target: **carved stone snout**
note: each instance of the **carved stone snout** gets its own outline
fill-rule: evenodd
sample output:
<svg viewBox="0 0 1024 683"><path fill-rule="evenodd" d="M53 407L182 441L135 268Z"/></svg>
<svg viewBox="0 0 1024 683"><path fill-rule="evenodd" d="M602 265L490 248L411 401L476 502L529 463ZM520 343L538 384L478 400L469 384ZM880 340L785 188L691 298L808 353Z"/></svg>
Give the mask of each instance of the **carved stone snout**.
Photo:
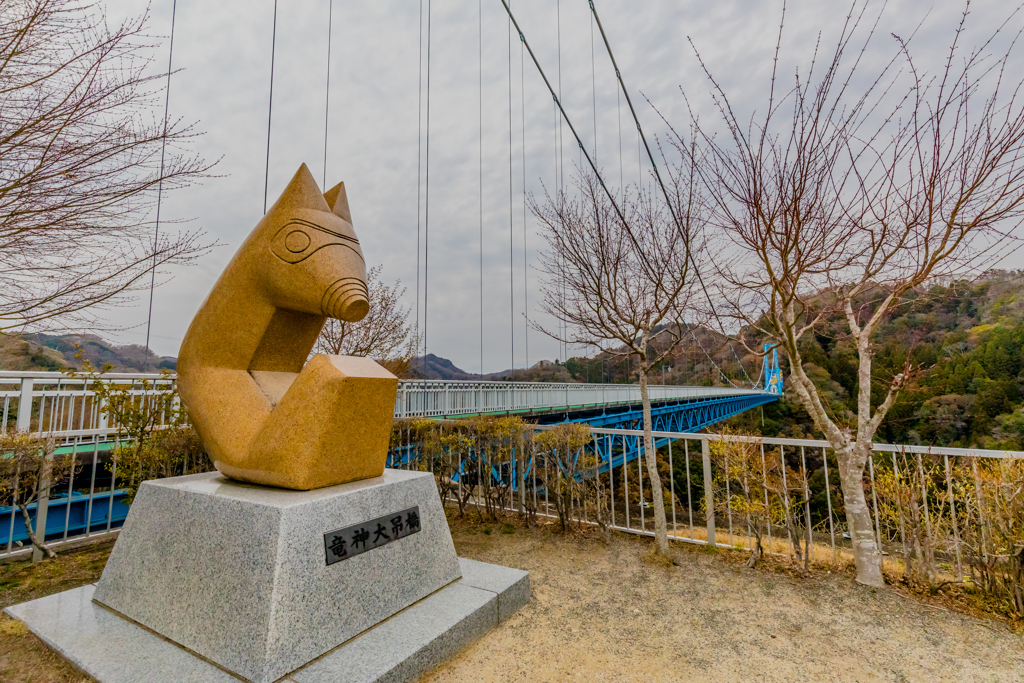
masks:
<svg viewBox="0 0 1024 683"><path fill-rule="evenodd" d="M353 277L338 280L329 286L323 295L321 307L323 314L328 317L346 321L359 321L369 312L368 292L365 282L361 279Z"/></svg>

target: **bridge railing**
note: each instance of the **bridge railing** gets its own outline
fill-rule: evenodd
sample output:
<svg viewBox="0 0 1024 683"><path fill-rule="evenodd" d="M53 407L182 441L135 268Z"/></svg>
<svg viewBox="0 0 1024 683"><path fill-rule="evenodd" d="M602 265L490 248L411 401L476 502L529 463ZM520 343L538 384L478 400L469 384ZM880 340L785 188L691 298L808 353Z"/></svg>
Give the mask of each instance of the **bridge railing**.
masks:
<svg viewBox="0 0 1024 683"><path fill-rule="evenodd" d="M91 376L69 375L59 372L24 372L0 371L0 434L14 429L52 435L62 443L103 441L117 433L117 426L111 423L96 392L97 378ZM104 373L98 379L125 389L132 395L141 397L174 390L175 377L154 373ZM171 417L161 416L160 425Z"/></svg>
<svg viewBox="0 0 1024 683"><path fill-rule="evenodd" d="M640 403L639 385L415 380L401 380L398 387L394 418L426 417L441 418L484 414L546 412L592 406ZM113 438L118 432L116 425L111 424L95 391L96 378L66 375L60 372L26 372L0 371L0 434L12 429L51 434L64 444L88 444ZM105 373L98 379L127 387L130 393L140 396L174 390L176 377L152 373ZM763 393L757 391L732 388L652 385L648 389L653 402Z"/></svg>
<svg viewBox="0 0 1024 683"><path fill-rule="evenodd" d="M801 543L810 548L812 562L849 561L852 557L835 454L828 441L655 431L670 541L752 549L760 542L763 552L800 557ZM528 426L523 434L496 444L490 434L465 440L436 438L464 426L451 422L437 424L434 437L410 435L395 440L389 462L393 467L434 471L442 497L451 505L472 506L613 529L648 536L655 536L651 484L644 460L643 432L638 430L591 428L589 443L574 452L558 454L536 437L553 426ZM1007 533L1006 504L1024 485L1024 451L875 443L865 468L864 485L875 536L889 570L913 567L921 575L963 578L965 571L1012 575L1004 548ZM456 452L440 445L470 443Z"/></svg>
<svg viewBox="0 0 1024 683"><path fill-rule="evenodd" d="M555 383L404 380L399 385L395 410L395 418L426 417L454 417L480 414L546 412L592 406L623 404L638 404L641 398L639 385ZM648 391L653 402L725 396L745 395L763 392L736 388L651 385Z"/></svg>

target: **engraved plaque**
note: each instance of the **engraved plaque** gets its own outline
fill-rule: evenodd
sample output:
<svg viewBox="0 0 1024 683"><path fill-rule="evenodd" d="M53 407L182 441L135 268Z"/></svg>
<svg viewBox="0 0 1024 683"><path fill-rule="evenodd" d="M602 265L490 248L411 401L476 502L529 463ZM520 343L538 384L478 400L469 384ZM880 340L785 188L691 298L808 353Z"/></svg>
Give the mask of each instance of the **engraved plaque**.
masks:
<svg viewBox="0 0 1024 683"><path fill-rule="evenodd" d="M410 508L364 522L325 533L324 541L326 564L330 565L392 542L421 531L418 505Z"/></svg>

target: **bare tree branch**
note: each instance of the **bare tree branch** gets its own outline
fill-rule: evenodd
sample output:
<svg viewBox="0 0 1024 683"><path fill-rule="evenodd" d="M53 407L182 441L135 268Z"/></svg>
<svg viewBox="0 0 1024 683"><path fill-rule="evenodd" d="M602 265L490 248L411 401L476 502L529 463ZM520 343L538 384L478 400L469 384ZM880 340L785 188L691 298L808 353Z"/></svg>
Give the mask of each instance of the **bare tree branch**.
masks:
<svg viewBox="0 0 1024 683"><path fill-rule="evenodd" d="M118 303L146 285L151 268L187 264L210 248L199 231L166 231L156 245L150 216L159 186L166 192L182 188L207 175L212 166L186 150L199 132L180 120L162 121L161 84L168 74L148 73L157 43L146 36L147 13L110 27L101 5L62 0L10 0L0 12L0 330L44 325L73 326L95 321L98 309ZM161 149L166 143L167 153L161 170Z"/></svg>
<svg viewBox="0 0 1024 683"><path fill-rule="evenodd" d="M882 383L872 375L873 338L879 325L907 295L930 280L967 274L1009 248L1024 215L1024 111L1020 79L1009 86L1009 59L1020 33L1008 34L1008 19L983 44L966 52L961 43L970 5L966 2L944 63L932 74L918 65L908 39L895 36L893 54L865 81L862 63L884 20L884 6L866 28L866 2L855 0L825 61L816 50L808 71L796 73L792 87L779 98L777 58L765 112L743 123L724 90L702 60L725 136L697 119L691 107L692 140L673 129L675 145L689 167L696 168L711 198L710 221L724 238L714 265L721 311L778 346L790 357L792 387L818 427L835 448L839 461L847 516L854 542L859 582L882 585L870 513L865 502L862 480L874 433L895 401L912 368ZM801 342L823 319L845 319L859 359L856 415L835 414L803 367ZM872 402L874 388L885 398ZM1004 51L993 54L999 37Z"/></svg>
<svg viewBox="0 0 1024 683"><path fill-rule="evenodd" d="M703 205L693 187L676 194L678 224L659 197L636 190L622 192L621 215L615 211L596 177L586 175L577 180L578 198L563 194L545 197L543 204L531 199L532 210L540 223L547 249L541 253L539 269L542 275L542 309L565 324L564 333L553 332L534 323L535 328L567 343L594 347L606 353L637 357L644 416L645 460L650 479L655 510L656 547L660 553L667 553L667 530L664 505L653 437L648 377L654 367L671 356L690 329L685 318L694 317L689 303L693 293L691 250L696 256L703 243ZM675 172L676 187L685 187L691 170L682 167Z"/></svg>

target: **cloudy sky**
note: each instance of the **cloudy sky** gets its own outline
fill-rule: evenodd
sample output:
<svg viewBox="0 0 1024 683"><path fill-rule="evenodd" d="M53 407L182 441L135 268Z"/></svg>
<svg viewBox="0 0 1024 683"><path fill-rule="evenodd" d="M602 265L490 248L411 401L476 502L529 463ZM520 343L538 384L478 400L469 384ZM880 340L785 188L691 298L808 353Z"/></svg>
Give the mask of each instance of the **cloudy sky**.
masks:
<svg viewBox="0 0 1024 683"><path fill-rule="evenodd" d="M534 220L524 210L524 194L555 187L559 158L568 180L580 155L564 124L560 148L553 104L536 69L513 40L510 79L508 19L500 0L333 0L325 186L345 180L356 229L369 265L382 264L385 281L402 281L413 319L417 314L417 267L419 263L419 319L426 324L428 349L468 371L494 371L562 356L558 342L526 328L525 316L550 324L537 309L540 284L534 265L541 245ZM263 214L274 0L178 0L170 112L206 131L196 147L207 159L220 159L214 178L165 198L164 217L189 220L222 244L195 266L177 271L155 294L152 345L158 354L174 356L190 320L230 257ZM597 0L596 5L647 135L653 138L666 129L648 98L671 123L686 127L687 116L681 88L705 120L713 119L708 83L698 66L691 40L745 119L764 102L782 7L780 0ZM592 23L586 0L513 0L511 7L549 78L560 90L570 118L611 185L647 179L647 164L639 162L636 134L617 89L610 63ZM324 181L329 0L278 0L269 182L271 204L303 161ZM963 6L960 2L892 0L883 14L864 71L891 58L895 44L890 34L909 35L924 21L914 40L918 57L937 69ZM835 0L789 1L781 60L786 75L808 64L820 31L826 44L840 29L849 5ZM990 33L1006 13L1005 2L982 0L973 4L968 43ZM127 328L117 341L140 343L145 339L145 301L109 312L109 320ZM152 33L169 34L172 0L150 2ZM430 7L429 196L426 190L426 27ZM109 0L110 20L146 10L143 0ZM481 195L484 308L480 316ZM425 279L426 257L429 197L429 279ZM511 81L511 156L509 90Z"/></svg>

